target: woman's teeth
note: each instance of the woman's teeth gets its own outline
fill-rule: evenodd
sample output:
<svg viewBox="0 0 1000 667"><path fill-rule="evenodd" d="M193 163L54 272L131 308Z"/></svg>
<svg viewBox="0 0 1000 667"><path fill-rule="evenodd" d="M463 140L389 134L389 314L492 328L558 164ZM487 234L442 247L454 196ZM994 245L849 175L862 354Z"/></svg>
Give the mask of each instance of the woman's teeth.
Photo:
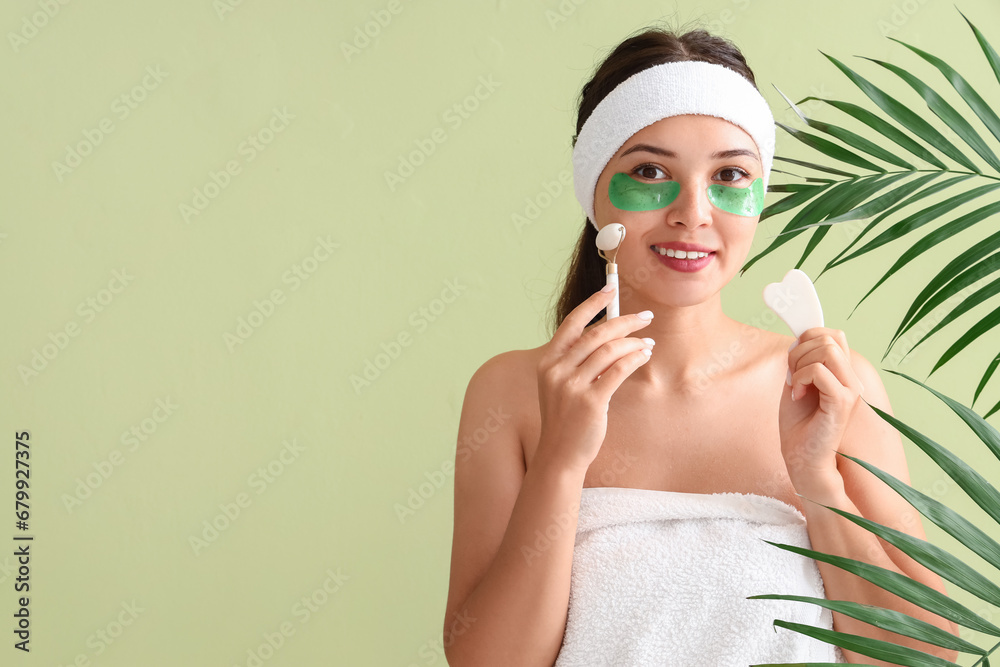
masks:
<svg viewBox="0 0 1000 667"><path fill-rule="evenodd" d="M711 253L706 252L688 251L670 249L653 246L652 249L660 254L681 259L694 259L704 257Z"/></svg>

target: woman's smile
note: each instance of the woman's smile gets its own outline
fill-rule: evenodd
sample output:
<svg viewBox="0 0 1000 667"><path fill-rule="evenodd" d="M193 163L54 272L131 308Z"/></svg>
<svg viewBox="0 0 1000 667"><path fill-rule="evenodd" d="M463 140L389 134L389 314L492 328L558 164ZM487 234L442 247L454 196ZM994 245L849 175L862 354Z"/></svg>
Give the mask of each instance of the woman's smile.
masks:
<svg viewBox="0 0 1000 667"><path fill-rule="evenodd" d="M662 264L672 269L683 272L696 272L708 266L713 260L716 254L714 251L706 253L694 251L687 251L664 248L660 246L652 245L650 249Z"/></svg>

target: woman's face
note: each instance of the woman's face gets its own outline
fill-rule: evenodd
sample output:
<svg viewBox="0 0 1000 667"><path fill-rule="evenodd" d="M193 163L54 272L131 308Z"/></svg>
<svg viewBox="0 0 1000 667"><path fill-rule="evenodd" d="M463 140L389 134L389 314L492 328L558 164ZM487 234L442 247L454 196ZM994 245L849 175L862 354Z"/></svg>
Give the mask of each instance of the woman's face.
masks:
<svg viewBox="0 0 1000 667"><path fill-rule="evenodd" d="M749 217L719 209L708 197L708 186L715 184L718 192L741 194L717 187L747 188L764 173L755 142L743 129L721 118L703 115L682 115L662 119L638 131L616 152L600 175L595 192L595 216L598 229L615 222L623 224L627 232L616 258L623 282L644 292L657 291L664 301L680 305L698 303L719 291L739 270L748 256L760 213ZM619 197L608 197L613 175L625 173L641 185L676 181L680 191L665 208L637 211L618 208L613 201L621 205ZM701 268L693 271L679 270L681 260L669 259L650 246L667 247L673 242L696 244L713 252ZM624 177L618 177L616 184L625 183ZM648 272L638 272L641 266L648 267Z"/></svg>

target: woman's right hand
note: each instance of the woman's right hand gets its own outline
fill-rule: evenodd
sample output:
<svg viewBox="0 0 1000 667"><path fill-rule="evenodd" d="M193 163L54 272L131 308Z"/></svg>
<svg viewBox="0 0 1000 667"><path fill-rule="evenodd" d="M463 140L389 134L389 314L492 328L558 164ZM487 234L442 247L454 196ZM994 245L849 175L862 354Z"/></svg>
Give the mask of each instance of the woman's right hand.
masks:
<svg viewBox="0 0 1000 667"><path fill-rule="evenodd" d="M611 396L631 373L650 358L643 350L652 348L651 340L627 335L651 322L634 314L623 315L600 323L586 330L588 323L610 303L614 294L613 290L608 292L598 291L571 311L546 345L537 368L541 426L540 442L534 458L568 469L580 471L584 474L599 452L607 432L607 415Z"/></svg>

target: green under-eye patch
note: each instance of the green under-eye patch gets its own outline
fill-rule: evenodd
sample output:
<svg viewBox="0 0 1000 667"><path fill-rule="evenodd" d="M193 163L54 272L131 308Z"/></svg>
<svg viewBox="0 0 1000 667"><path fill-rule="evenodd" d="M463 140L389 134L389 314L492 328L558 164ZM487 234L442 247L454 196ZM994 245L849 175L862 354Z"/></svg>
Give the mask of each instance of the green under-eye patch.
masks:
<svg viewBox="0 0 1000 667"><path fill-rule="evenodd" d="M757 178L748 187L740 188L718 184L710 184L707 189L708 198L711 203L721 210L743 216L751 217L760 214L764 207L764 190L762 178Z"/></svg>
<svg viewBox="0 0 1000 667"><path fill-rule="evenodd" d="M679 194L680 186L677 181L665 181L654 183L649 183L638 181L625 173L617 173L612 176L609 186L609 198L612 205L619 209L629 211L644 211L655 210L664 208L674 201Z"/></svg>
<svg viewBox="0 0 1000 667"><path fill-rule="evenodd" d="M675 181L665 181L650 183L639 181L624 172L613 174L609 186L609 199L613 206L621 210L632 211L647 211L665 208L676 199L680 191L680 184ZM717 184L710 184L707 189L707 195L710 202L721 210L743 216L751 217L759 214L763 211L764 191L762 178L758 178L745 188L739 188Z"/></svg>

